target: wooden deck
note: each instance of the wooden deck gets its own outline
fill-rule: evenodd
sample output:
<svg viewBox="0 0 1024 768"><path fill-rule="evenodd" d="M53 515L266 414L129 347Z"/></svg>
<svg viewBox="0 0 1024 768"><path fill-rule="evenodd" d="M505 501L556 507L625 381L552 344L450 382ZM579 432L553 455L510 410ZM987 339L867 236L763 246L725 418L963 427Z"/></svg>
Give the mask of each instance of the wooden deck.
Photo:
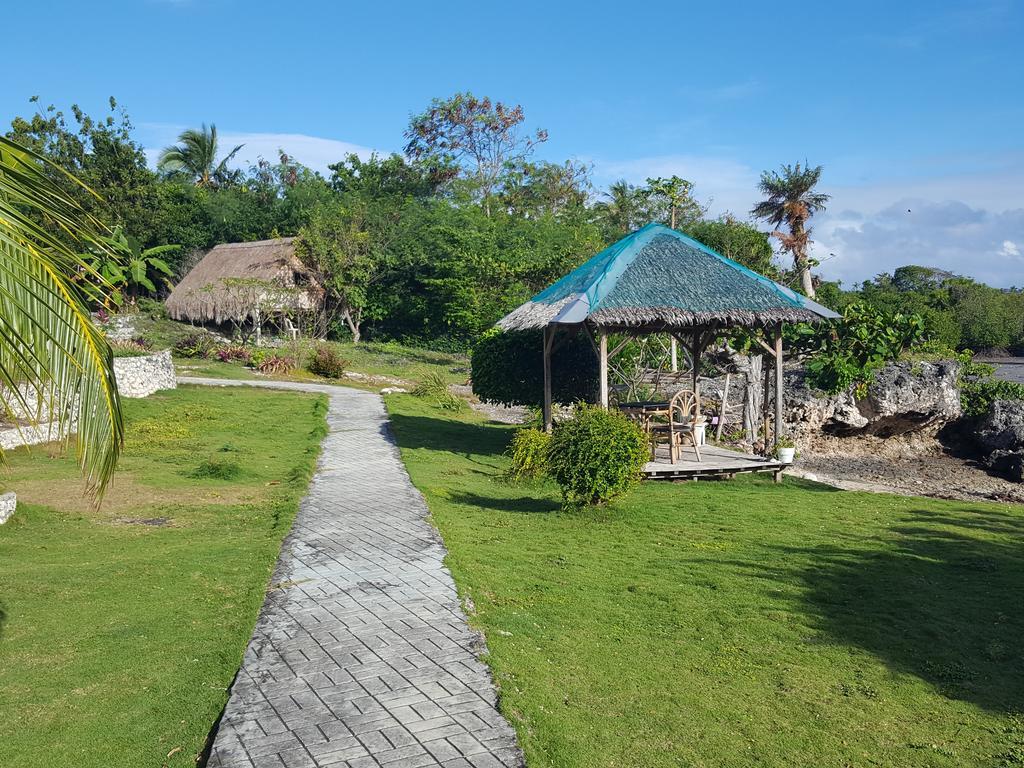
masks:
<svg viewBox="0 0 1024 768"><path fill-rule="evenodd" d="M692 447L684 447L675 465L670 462L667 446L659 446L656 460L645 464L644 472L647 479L680 480L755 472L779 472L787 466L776 460L754 455L750 455L711 445L703 445L701 449L702 460L698 463Z"/></svg>

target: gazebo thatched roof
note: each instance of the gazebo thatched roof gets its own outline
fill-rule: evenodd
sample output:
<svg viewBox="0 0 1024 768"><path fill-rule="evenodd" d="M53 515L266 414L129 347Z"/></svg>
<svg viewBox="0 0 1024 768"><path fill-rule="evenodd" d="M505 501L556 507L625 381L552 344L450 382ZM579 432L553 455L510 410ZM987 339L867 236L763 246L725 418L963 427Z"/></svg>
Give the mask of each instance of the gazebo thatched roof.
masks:
<svg viewBox="0 0 1024 768"><path fill-rule="evenodd" d="M629 329L669 330L713 326L763 327L782 322L813 322L839 317L836 313L716 252L693 239L663 225L651 223L612 245L501 319L497 325L506 330L537 329L553 324L578 324L586 321L598 327Z"/></svg>
<svg viewBox="0 0 1024 768"><path fill-rule="evenodd" d="M206 322L245 321L251 316L253 291L259 291L257 280L267 285L263 312L311 309L322 303L323 291L310 279L309 272L295 255L293 237L269 240L217 245L176 285L166 302L168 313L173 319ZM239 290L238 282L253 280L252 290Z"/></svg>

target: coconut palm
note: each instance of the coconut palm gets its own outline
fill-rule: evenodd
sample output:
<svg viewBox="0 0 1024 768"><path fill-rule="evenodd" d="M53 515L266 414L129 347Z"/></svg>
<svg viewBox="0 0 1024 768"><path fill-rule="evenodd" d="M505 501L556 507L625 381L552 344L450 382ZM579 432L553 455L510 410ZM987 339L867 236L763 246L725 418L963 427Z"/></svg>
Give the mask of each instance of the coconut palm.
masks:
<svg viewBox="0 0 1024 768"><path fill-rule="evenodd" d="M205 187L216 186L232 180L234 175L226 166L242 148L244 144L237 145L218 163L216 158L218 153L218 141L216 125L212 124L208 128L204 123L200 129L187 129L178 136L179 144L167 147L161 152L157 164L158 169L169 174L185 176L193 180L197 186Z"/></svg>
<svg viewBox="0 0 1024 768"><path fill-rule="evenodd" d="M646 223L643 219L647 211L646 200L641 190L625 181L621 180L611 184L602 201L597 203L595 208L600 220L608 231L609 239L616 240Z"/></svg>
<svg viewBox="0 0 1024 768"><path fill-rule="evenodd" d="M34 424L44 419L56 422L59 433L76 428L77 457L90 493L99 498L111 477L123 443L123 419L114 377L112 353L101 332L93 323L74 277L88 267L76 253L83 247L104 247L100 228L68 193L48 177L47 172L64 173L36 154L0 136L0 412L8 419L20 419ZM80 183L65 173L70 184Z"/></svg>
<svg viewBox="0 0 1024 768"><path fill-rule="evenodd" d="M813 214L824 209L831 196L814 191L824 167L797 163L793 166L783 164L779 171L763 171L759 183L759 191L767 198L756 204L751 212L753 216L767 221L777 228L772 234L779 239L783 250L792 254L795 268L799 276L803 293L813 299L815 294L808 251L811 243L810 235L812 231L808 223ZM788 232L778 229L783 223L787 226Z"/></svg>

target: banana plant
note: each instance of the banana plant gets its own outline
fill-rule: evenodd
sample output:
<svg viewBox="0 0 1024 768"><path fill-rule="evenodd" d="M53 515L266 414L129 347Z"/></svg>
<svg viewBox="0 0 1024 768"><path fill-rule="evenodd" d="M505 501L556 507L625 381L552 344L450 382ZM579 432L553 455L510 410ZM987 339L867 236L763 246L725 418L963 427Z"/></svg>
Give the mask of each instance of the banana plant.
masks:
<svg viewBox="0 0 1024 768"><path fill-rule="evenodd" d="M103 280L99 283L94 283L87 288L94 301L107 311L124 305L126 294L129 303L134 303L142 292L157 293L160 288L172 288L173 269L159 256L180 250L180 245L162 245L142 250L140 240L125 234L119 226L110 236L102 237L102 248L94 247L82 258L92 267L88 274L97 275Z"/></svg>

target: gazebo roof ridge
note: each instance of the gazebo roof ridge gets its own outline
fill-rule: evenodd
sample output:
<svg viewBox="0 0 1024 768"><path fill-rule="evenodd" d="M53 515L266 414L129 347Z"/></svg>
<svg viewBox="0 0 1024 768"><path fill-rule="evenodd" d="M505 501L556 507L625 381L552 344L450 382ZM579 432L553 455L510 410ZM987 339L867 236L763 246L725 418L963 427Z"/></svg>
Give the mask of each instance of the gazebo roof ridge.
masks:
<svg viewBox="0 0 1024 768"><path fill-rule="evenodd" d="M497 323L505 330L522 330L556 324L572 325L584 322L611 327L641 327L690 328L703 325L734 326L764 326L781 322L814 322L839 317L836 313L782 285L726 257L694 239L661 224L651 223L612 244L541 292Z"/></svg>

